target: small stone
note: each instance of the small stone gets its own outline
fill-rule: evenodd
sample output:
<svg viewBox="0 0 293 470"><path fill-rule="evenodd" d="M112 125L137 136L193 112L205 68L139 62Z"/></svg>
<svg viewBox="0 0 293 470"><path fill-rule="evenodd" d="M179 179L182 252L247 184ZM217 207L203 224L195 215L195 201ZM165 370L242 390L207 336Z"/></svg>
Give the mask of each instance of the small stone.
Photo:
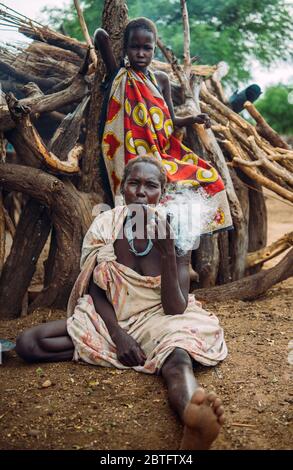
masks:
<svg viewBox="0 0 293 470"><path fill-rule="evenodd" d="M51 386L52 386L52 382L48 379L42 383L42 388L47 388Z"/></svg>
<svg viewBox="0 0 293 470"><path fill-rule="evenodd" d="M34 437L38 437L38 436L40 433L41 432L35 429L31 429L28 431L28 435Z"/></svg>

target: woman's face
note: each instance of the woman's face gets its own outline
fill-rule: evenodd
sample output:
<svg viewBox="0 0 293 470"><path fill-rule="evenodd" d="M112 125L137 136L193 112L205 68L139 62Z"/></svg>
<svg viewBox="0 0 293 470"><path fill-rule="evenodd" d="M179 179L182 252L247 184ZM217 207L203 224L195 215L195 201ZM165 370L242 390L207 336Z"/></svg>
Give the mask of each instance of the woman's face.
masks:
<svg viewBox="0 0 293 470"><path fill-rule="evenodd" d="M159 169L154 165L147 162L140 162L133 165L125 181L123 190L125 202L127 205L132 204L139 204L158 205L162 192Z"/></svg>
<svg viewBox="0 0 293 470"><path fill-rule="evenodd" d="M131 67L135 70L143 72L146 72L147 68L150 64L154 56L155 44L154 35L152 32L142 29L138 28L130 31L126 51Z"/></svg>

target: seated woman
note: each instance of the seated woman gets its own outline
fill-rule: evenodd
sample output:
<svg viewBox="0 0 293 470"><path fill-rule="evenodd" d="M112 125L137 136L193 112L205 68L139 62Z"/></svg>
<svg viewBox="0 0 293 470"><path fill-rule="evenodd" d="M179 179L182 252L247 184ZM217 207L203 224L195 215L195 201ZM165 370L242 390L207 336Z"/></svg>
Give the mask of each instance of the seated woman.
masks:
<svg viewBox="0 0 293 470"><path fill-rule="evenodd" d="M136 18L128 23L124 32L124 64L118 68L112 49L110 39L106 31L100 28L95 31L95 46L99 50L106 67L109 80L100 125L100 138L104 164L106 168L108 178L113 199L121 194L121 183L125 166L132 158L150 153L164 165L167 171L167 177L170 182L176 182L195 189L203 188L207 195L213 198L215 207L219 209L215 211L215 224L211 231L232 227L232 223L225 190L223 182L216 169L200 158L174 136L174 127L183 127L198 123L210 127L210 120L206 114L192 115L181 117L175 116L171 95L171 88L168 76L165 72L159 71L152 72L149 68L153 59L157 40L157 32L155 24L147 18Z"/></svg>
<svg viewBox="0 0 293 470"><path fill-rule="evenodd" d="M152 210L151 205L157 205L164 192L167 180L165 168L154 157L138 157L127 164L122 181L122 190L126 204L107 211L96 217L84 239L81 260L81 272L72 291L68 307L69 318L37 326L22 333L17 339L16 351L25 361L61 361L74 359L105 367L132 368L140 372L162 374L167 386L171 406L178 414L184 426L181 449L208 449L218 434L225 417L221 401L214 392L208 393L198 385L193 372L193 364L215 365L226 357L227 351L222 329L214 315L205 311L189 292L189 270L190 252L185 256L177 256L171 226L160 215L152 222L155 226L154 239L150 238L147 217L143 217L142 238L136 238L132 224L129 231L130 208L142 209L145 214ZM159 238L158 232L162 222L166 223L166 238Z"/></svg>

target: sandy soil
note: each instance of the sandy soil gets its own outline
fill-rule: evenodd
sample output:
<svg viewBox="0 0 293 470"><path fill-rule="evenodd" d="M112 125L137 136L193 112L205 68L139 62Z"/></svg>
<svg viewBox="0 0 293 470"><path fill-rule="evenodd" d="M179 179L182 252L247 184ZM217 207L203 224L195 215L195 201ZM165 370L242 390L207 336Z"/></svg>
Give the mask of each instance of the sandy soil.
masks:
<svg viewBox="0 0 293 470"><path fill-rule="evenodd" d="M181 425L169 408L165 388L160 377L149 376L130 371L120 371L70 363L27 365L12 352L4 356L0 371L1 394L0 399L0 449L146 449L161 450L177 449L181 435ZM199 367L195 372L201 384L209 390L214 390L222 397L226 410L227 421L213 449L291 449L293 439L292 414L293 393L289 386L292 381L292 367L288 362L288 343L292 337L293 278L273 287L264 297L252 302L235 301L204 305L208 309L216 312L225 330L229 353L228 359L216 368ZM268 198L269 220L269 243L292 229L293 208L274 199ZM64 317L64 312L47 310L10 322L0 322L1 336L14 341L17 333L34 324ZM52 385L46 388L41 387L46 380L50 380Z"/></svg>

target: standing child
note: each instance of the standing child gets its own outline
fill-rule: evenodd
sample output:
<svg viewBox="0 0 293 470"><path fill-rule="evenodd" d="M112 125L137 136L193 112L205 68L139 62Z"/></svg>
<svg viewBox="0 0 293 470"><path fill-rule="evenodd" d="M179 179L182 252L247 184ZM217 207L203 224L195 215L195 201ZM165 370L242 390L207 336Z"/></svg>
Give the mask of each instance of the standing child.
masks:
<svg viewBox="0 0 293 470"><path fill-rule="evenodd" d="M196 188L202 187L208 195L214 197L217 210L209 231L230 227L232 223L224 185L217 171L210 165L201 159L174 136L174 126L181 127L198 123L210 127L210 122L207 114L191 115L183 117L175 117L171 96L171 88L168 75L161 71L152 72L149 68L153 59L157 40L157 31L153 22L146 18L137 18L128 23L124 32L124 65L118 68L111 46L110 39L106 31L102 29L97 29L94 38L96 47L100 52L105 65L109 79L109 85L107 107L103 113L100 132L102 151L113 197L120 195L120 187L125 165L134 157L150 154L162 162L167 171L169 182L175 182Z"/></svg>

